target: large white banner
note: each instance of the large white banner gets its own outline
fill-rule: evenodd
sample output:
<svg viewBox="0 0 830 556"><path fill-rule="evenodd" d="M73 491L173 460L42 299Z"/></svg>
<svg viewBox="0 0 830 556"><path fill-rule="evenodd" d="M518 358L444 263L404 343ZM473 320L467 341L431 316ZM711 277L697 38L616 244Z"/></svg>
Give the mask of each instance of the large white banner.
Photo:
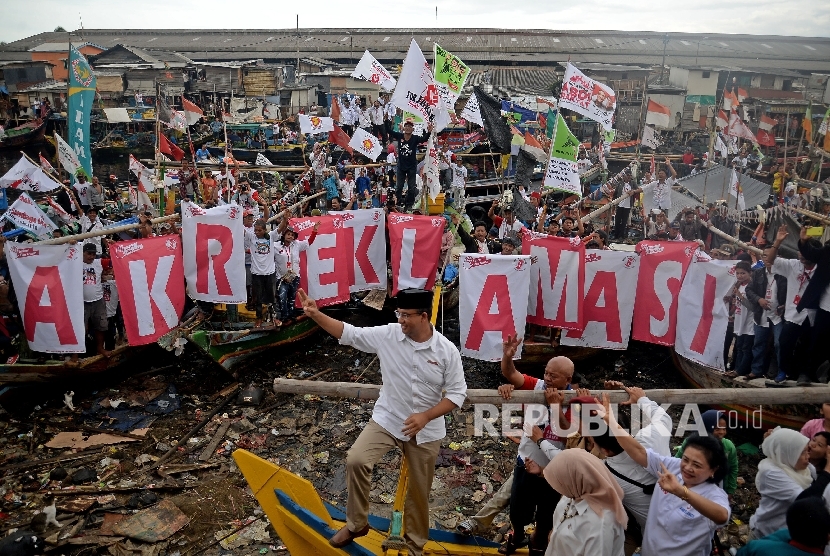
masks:
<svg viewBox="0 0 830 556"><path fill-rule="evenodd" d="M543 182L545 187L549 187L582 197L582 188L577 163L569 160L551 157L549 158L547 167Z"/></svg>
<svg viewBox="0 0 830 556"><path fill-rule="evenodd" d="M432 69L414 38L411 42L396 88L391 99L392 104L404 111L415 113L428 122L434 122L439 104L439 96Z"/></svg>
<svg viewBox="0 0 830 556"><path fill-rule="evenodd" d="M580 238L564 238L531 232L523 241L523 247L531 257L532 267L529 285L529 293L527 321L533 324L556 327L564 329L582 330L584 326L584 311L583 307L585 272L585 248Z"/></svg>
<svg viewBox="0 0 830 556"><path fill-rule="evenodd" d="M223 205L208 209L204 209L193 203L182 201L182 231L184 267L188 294L195 300L219 303L244 303L247 298L244 267L244 241L241 206L234 204Z"/></svg>
<svg viewBox="0 0 830 556"><path fill-rule="evenodd" d="M344 247L347 252L353 254L353 269L350 275L350 293L372 289L386 289L388 281L386 267L386 247L385 214L382 209L365 209L348 211L330 211L328 215L340 217L346 243Z"/></svg>
<svg viewBox="0 0 830 556"><path fill-rule="evenodd" d="M682 318L678 318L675 346L677 354L712 368L724 370L723 348L728 322L728 308L723 299L735 283L734 270L735 261L693 261L688 268L680 290L678 306L683 308Z"/></svg>
<svg viewBox="0 0 830 556"><path fill-rule="evenodd" d="M6 242L5 251L22 318L27 341L31 350L46 353L85 353L84 304L82 290L82 254L80 245L49 245L37 246Z"/></svg>
<svg viewBox="0 0 830 556"><path fill-rule="evenodd" d="M625 350L629 343L636 288L639 271L639 257L633 253L604 250L586 250L585 281L585 296L583 304L585 311L585 327L582 332L571 330L562 332L561 345Z"/></svg>
<svg viewBox="0 0 830 556"><path fill-rule="evenodd" d="M520 256L465 254L460 256L460 291L459 316L461 335L461 353L466 356L489 361L499 361L502 357L502 345L508 336L523 335L527 310L527 292L530 285L530 257L526 255ZM514 358L521 358L521 343Z"/></svg>
<svg viewBox="0 0 830 556"><path fill-rule="evenodd" d="M608 86L593 80L586 76L570 63L568 63L562 85L559 106L563 108L572 110L599 123L607 131L612 129L614 114L616 107L616 97L614 91Z"/></svg>
<svg viewBox="0 0 830 556"><path fill-rule="evenodd" d="M396 86L396 81L388 71L374 57L367 49L351 75L351 77L365 80L378 85L386 91L392 91Z"/></svg>
<svg viewBox="0 0 830 556"><path fill-rule="evenodd" d="M441 191L441 187L439 169L439 157L438 150L436 146L436 133L434 129L429 137L427 145L427 150L425 155L423 171L424 181L424 186L428 193L431 200L435 199Z"/></svg>
<svg viewBox="0 0 830 556"><path fill-rule="evenodd" d="M58 228L37 205L31 197L27 193L22 193L3 215L0 220L5 219L11 222L19 228L25 229L35 234L38 238L43 239L50 237L50 233Z"/></svg>

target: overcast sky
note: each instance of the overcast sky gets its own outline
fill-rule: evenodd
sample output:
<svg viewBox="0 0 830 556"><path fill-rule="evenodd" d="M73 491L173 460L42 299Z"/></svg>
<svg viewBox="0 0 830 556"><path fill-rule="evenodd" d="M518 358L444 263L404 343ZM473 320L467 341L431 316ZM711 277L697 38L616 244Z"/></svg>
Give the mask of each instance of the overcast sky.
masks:
<svg viewBox="0 0 830 556"><path fill-rule="evenodd" d="M617 30L631 31L737 33L772 35L830 36L830 0L791 0L787 2L768 0L663 0L596 0L588 2L563 2L554 7L551 2L503 0L455 0L435 2L357 2L322 0L301 2L250 0L242 2L145 0L140 2L126 2L122 0L4 0L0 22L0 41L14 41L61 26L69 30L79 29L81 16L84 28L107 29L185 28L266 29L294 28L298 14L301 28L409 28L418 27Z"/></svg>

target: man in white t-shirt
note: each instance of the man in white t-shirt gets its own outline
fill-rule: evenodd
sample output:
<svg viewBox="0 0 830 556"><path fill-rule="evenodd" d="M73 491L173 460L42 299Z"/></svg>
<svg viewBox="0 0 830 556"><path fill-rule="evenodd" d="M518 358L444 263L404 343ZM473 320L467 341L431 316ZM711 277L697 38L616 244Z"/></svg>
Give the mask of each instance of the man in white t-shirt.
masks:
<svg viewBox="0 0 830 556"><path fill-rule="evenodd" d="M452 173L452 184L454 203L457 210L463 211L465 202L465 191L467 176L467 168L462 164L457 162L456 154L452 154L450 158L450 169Z"/></svg>
<svg viewBox="0 0 830 556"><path fill-rule="evenodd" d="M670 160L666 157L665 164L671 173L671 177L667 177L666 169L662 168L657 171L657 179L644 186L652 189L653 208L658 208L668 211L671 207L671 191L676 182L677 175L676 171L671 164Z"/></svg>
<svg viewBox="0 0 830 556"><path fill-rule="evenodd" d="M76 181L73 187L75 188L81 207L85 212L89 210L91 202L89 189L92 185L87 181L86 176L82 171L79 171L76 176Z"/></svg>
<svg viewBox="0 0 830 556"><path fill-rule="evenodd" d="M103 267L100 259L96 258L96 249L94 244L85 244L83 247L82 290L84 301L84 322L86 333L93 332L96 342L96 350L98 354L108 357L111 353L105 349L104 342L108 324L102 282ZM73 353L72 362L77 363L78 355Z"/></svg>
<svg viewBox="0 0 830 556"><path fill-rule="evenodd" d="M616 206L614 217L614 238L620 240L625 239L625 232L630 216L630 212L634 205L635 196L642 191L632 185L632 178L630 172L625 172L620 183L617 186L614 193L614 199L624 196L627 197Z"/></svg>
<svg viewBox="0 0 830 556"><path fill-rule="evenodd" d="M80 216L79 220L79 224L81 228L81 233L85 233L98 231L104 228L103 224L98 217L98 209L92 206L86 211L82 210L79 211ZM91 244L95 246L97 255L100 256L102 253L102 236L100 236L84 239L84 244Z"/></svg>

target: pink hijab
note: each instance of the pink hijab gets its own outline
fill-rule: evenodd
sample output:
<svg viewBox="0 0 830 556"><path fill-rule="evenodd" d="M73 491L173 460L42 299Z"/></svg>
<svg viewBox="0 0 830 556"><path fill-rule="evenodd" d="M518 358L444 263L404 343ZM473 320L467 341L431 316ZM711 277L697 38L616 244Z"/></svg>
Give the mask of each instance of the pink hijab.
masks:
<svg viewBox="0 0 830 556"><path fill-rule="evenodd" d="M626 528L628 519L622 504L623 492L620 486L605 467L600 459L581 449L569 449L563 451L551 460L544 470L544 477L553 488L562 495L577 501L584 499L596 514L601 516L606 509L613 512L617 523Z"/></svg>

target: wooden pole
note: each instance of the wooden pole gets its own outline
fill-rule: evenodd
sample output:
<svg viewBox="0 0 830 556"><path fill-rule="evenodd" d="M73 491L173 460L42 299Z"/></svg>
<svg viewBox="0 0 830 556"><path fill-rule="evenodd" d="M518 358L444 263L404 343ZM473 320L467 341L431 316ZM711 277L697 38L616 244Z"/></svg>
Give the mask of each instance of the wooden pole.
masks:
<svg viewBox="0 0 830 556"><path fill-rule="evenodd" d="M788 207L789 209L819 221L825 224L830 225L830 217L805 209L797 207Z"/></svg>
<svg viewBox="0 0 830 556"><path fill-rule="evenodd" d="M743 388L689 389L664 389L646 390L645 395L652 401L659 403L686 403L709 404L737 403L751 405L775 405L813 403L823 403L830 395L830 388L812 387L779 388ZM362 399L378 399L381 385L344 382L331 382L305 381L293 379L275 378L273 388L276 393L303 394ZM513 391L510 400L504 400L497 390L477 389L468 389L466 404L487 403L492 405L535 403L546 404L543 391ZM612 403L620 403L629 399L628 393L621 390L592 390L591 395L599 397L601 393L607 393ZM575 391L564 391L565 402L578 395Z"/></svg>
<svg viewBox="0 0 830 556"><path fill-rule="evenodd" d="M607 204L582 217L581 216L581 222L586 223L592 219L618 205L631 196L630 191L629 194L623 195L618 198L613 200ZM631 167L637 162L632 162L629 166L620 172L611 179L609 183L613 184L617 178L621 177L626 172L631 170Z"/></svg>
<svg viewBox="0 0 830 556"><path fill-rule="evenodd" d="M326 192L325 190L305 198L290 206L271 217L265 222L268 223L272 222L282 217L285 213L289 212L313 199L317 198L325 194Z"/></svg>
<svg viewBox="0 0 830 556"><path fill-rule="evenodd" d="M90 238L108 235L128 231L139 227L139 222L133 223L75 235L66 236L59 238L55 238L36 242L32 245L56 245L81 241ZM178 220L181 215L176 214L152 219L150 222L154 224L171 221Z"/></svg>
<svg viewBox="0 0 830 556"><path fill-rule="evenodd" d="M744 249L755 253L759 256L763 254L762 250L756 247L747 244L741 241L735 237L725 233L720 230L707 221L700 221L713 233L721 237L738 245Z"/></svg>
<svg viewBox="0 0 830 556"><path fill-rule="evenodd" d="M790 113L789 111L786 112L785 129L785 137L784 152L783 173L786 174L787 162L787 153L789 133ZM783 182L781 186L782 188L781 195L783 195L783 188L787 185ZM777 163L777 156L776 161Z"/></svg>

